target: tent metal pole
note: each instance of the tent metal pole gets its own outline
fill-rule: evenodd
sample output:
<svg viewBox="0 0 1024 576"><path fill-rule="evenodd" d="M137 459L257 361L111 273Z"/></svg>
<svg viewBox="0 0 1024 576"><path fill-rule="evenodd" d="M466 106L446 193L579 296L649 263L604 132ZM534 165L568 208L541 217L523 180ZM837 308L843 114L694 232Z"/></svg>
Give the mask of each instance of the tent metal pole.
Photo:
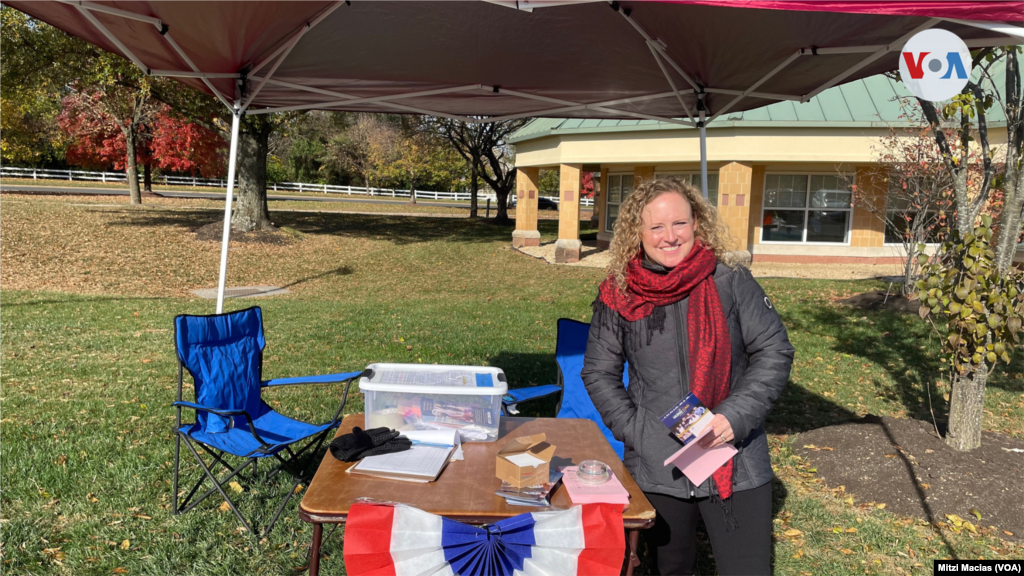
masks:
<svg viewBox="0 0 1024 576"><path fill-rule="evenodd" d="M944 18L944 20L955 23L984 29L1006 35L1016 37L1018 44L1020 39L1024 39L1024 28L1001 22L976 21L955 19L949 18Z"/></svg>
<svg viewBox="0 0 1024 576"><path fill-rule="evenodd" d="M891 47L901 47L912 37L920 32L932 28L942 20L938 18L932 18L912 30L856 64L845 70L824 84L804 96L803 102L807 102L822 92L834 86L852 74L878 59L884 56L889 52Z"/></svg>
<svg viewBox="0 0 1024 576"><path fill-rule="evenodd" d="M226 193L224 222L217 297L216 313L220 315L223 311L223 304L226 281L226 276L229 244L230 240L233 191L235 183L237 160L240 120L244 113L242 109L233 110L231 139L229 156L228 177Z"/></svg>
<svg viewBox="0 0 1024 576"><path fill-rule="evenodd" d="M146 16L128 11L110 7L98 4L81 2L80 0L76 2L71 0L57 0L58 2L87 10L99 12L122 17L128 19L149 23L160 29L163 25L162 21L158 18Z"/></svg>
<svg viewBox="0 0 1024 576"><path fill-rule="evenodd" d="M144 74L149 75L150 71L134 53L130 50L115 36L86 8L81 5L73 5L84 18L85 18L109 40L113 44L121 51L123 56L135 64Z"/></svg>
<svg viewBox="0 0 1024 576"><path fill-rule="evenodd" d="M481 89L481 84L473 84L464 86L429 90L410 93L351 99L334 101L274 108L259 109L250 111L249 114L260 114L314 109L318 107L325 107L345 105L381 103L395 100L467 91Z"/></svg>
<svg viewBox="0 0 1024 576"><path fill-rule="evenodd" d="M704 100L706 95L704 91L697 92L699 121L700 163L702 195L705 200L709 199L708 188L708 175L707 160L706 137L706 121L705 123L706 108Z"/></svg>

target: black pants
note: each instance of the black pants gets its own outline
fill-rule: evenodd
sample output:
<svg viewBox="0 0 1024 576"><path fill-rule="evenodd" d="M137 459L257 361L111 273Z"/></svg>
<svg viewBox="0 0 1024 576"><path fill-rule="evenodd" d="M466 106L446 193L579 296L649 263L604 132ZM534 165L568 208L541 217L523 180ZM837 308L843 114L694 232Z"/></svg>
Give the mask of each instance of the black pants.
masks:
<svg viewBox="0 0 1024 576"><path fill-rule="evenodd" d="M656 524L646 535L656 556L657 566L661 576L693 575L697 553L696 530L699 516L703 518L711 543L719 574L725 576L770 575L772 494L770 482L758 488L732 493L732 509L739 527L726 533L726 519L721 505L711 502L709 498L684 499L656 493L645 494L657 512Z"/></svg>

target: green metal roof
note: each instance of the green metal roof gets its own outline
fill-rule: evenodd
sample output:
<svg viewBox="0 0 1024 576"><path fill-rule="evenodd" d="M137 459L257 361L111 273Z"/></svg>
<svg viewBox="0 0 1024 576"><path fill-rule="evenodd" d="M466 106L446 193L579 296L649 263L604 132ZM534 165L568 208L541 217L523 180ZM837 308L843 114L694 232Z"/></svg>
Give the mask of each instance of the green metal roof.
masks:
<svg viewBox="0 0 1024 576"><path fill-rule="evenodd" d="M708 130L732 127L800 127L810 128L831 127L888 127L909 125L901 108L901 99L913 97L902 83L882 75L877 75L828 89L806 103L783 101L756 109L726 114L708 125ZM513 143L554 135L634 131L671 130L692 130L687 126L651 120L609 120L538 118L528 123L510 137L508 142ZM1005 117L998 103L989 110L987 117L989 125L1005 125ZM1005 67L1001 60L991 67L996 86L1005 86Z"/></svg>

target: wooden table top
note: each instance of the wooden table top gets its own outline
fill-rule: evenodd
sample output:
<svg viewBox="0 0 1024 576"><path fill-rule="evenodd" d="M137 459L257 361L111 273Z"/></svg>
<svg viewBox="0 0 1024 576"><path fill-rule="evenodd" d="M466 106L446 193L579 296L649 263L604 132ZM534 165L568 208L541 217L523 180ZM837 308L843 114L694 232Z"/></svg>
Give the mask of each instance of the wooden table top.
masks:
<svg viewBox="0 0 1024 576"><path fill-rule="evenodd" d="M631 495L630 504L623 514L625 528L644 529L654 525L655 510L593 422L582 419L522 418L502 417L498 440L494 442L472 442L463 444L464 460L450 462L437 480L430 483L417 483L347 474L346 469L354 464L338 461L327 451L300 505L300 515L304 521L314 523L343 523L354 500L361 497L404 503L438 515L468 523L489 523L534 510L530 507L510 506L496 492L502 483L495 475L496 453L505 445L510 434L516 437L546 432L548 442L556 446L552 467L576 465L585 460L596 459L608 464ZM348 434L354 426L364 427L364 414L356 414L345 417L336 435ZM568 509L572 504L563 484L552 497L552 507Z"/></svg>

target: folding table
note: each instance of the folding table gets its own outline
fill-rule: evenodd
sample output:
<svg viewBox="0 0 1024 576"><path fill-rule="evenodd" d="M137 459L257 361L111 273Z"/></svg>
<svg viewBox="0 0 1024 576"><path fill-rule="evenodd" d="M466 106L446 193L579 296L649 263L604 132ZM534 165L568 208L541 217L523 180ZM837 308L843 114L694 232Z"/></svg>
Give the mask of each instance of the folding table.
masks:
<svg viewBox="0 0 1024 576"><path fill-rule="evenodd" d="M429 483L414 483L359 476L345 473L350 464L341 462L326 453L300 505L300 518L313 525L310 576L318 576L323 524L344 523L353 502L360 497L404 503L457 521L475 524L491 523L536 509L529 507L511 506L494 493L502 483L495 475L495 456L509 437L545 433L549 442L557 447L552 466L577 465L584 460L595 459L608 463L630 494L630 504L623 514L624 525L629 535L627 542L628 563L626 573L630 576L639 561L636 555L639 531L654 526L655 510L593 422L580 419L526 418L502 418L498 441L463 443L464 460L450 462L437 481ZM337 435L349 433L355 426L364 426L364 414L346 416ZM560 486L552 497L552 506L565 509L572 505L564 486Z"/></svg>

